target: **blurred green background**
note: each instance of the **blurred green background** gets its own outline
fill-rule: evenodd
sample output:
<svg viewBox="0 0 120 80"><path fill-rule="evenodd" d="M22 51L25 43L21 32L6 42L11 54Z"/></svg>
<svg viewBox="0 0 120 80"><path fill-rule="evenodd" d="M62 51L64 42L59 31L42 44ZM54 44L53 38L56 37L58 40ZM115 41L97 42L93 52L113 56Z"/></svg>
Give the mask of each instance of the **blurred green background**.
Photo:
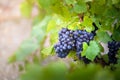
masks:
<svg viewBox="0 0 120 80"><path fill-rule="evenodd" d="M53 47L54 45L58 40L58 34L59 30L63 27L68 27L68 28L73 30L78 29L85 29L89 32L90 32L95 29L94 28L92 24L94 21L100 29L97 34L99 34L96 38L95 40L99 42L100 41L104 43L111 41L110 37L109 36L105 31L109 31L114 34L113 38L118 41L120 40L119 28L120 20L120 15L119 17L120 9L120 1L118 0L14 0L8 1L10 0L3 0L5 1L0 1L0 31L0 54L1 52L0 64L2 65L0 68L1 73L0 74L0 80L56 80L54 79L61 80L89 80L87 79L94 80L120 80L119 74L120 70L119 64L107 66L104 67L99 64L92 63L87 65L86 65L81 61L73 61L73 59L76 59L74 52L70 52L74 54L73 55L69 55L67 58L63 59L58 58L55 54ZM87 56L91 59L95 58L95 56L99 54L98 53L91 56L93 57ZM116 23L117 27L113 27ZM118 21L114 24L113 24L116 20ZM94 54L94 49L92 51ZM101 37L104 36L105 38ZM98 23L101 22L101 24ZM98 49L100 48L95 48Z"/></svg>

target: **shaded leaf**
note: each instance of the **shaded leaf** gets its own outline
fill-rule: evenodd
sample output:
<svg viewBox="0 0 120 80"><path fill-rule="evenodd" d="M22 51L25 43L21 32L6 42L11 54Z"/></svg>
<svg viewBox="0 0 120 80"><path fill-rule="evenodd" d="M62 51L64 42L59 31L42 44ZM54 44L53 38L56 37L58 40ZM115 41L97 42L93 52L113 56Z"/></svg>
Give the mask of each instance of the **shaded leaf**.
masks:
<svg viewBox="0 0 120 80"><path fill-rule="evenodd" d="M75 4L73 8L73 10L77 13L83 13L87 11L86 3L82 0L80 0L79 3L80 4Z"/></svg>
<svg viewBox="0 0 120 80"><path fill-rule="evenodd" d="M120 41L120 26L118 29L114 29L114 31L112 37L114 40L119 41Z"/></svg>
<svg viewBox="0 0 120 80"><path fill-rule="evenodd" d="M68 80L94 80L95 75L101 70L101 66L96 65L92 64L87 65L89 66L83 66L79 65L79 67L77 67L72 71L68 74ZM75 65L76 66L79 64ZM91 77L92 76L94 77ZM96 80L96 79L95 78L95 80Z"/></svg>
<svg viewBox="0 0 120 80"><path fill-rule="evenodd" d="M66 80L66 76L65 78L67 72L67 68L65 64L66 63L60 62L62 61L58 61L53 63L47 64L47 66L42 66L35 64L30 65L30 63L27 67L27 71L23 74L21 75L20 80L55 80L53 79L58 80Z"/></svg>
<svg viewBox="0 0 120 80"><path fill-rule="evenodd" d="M40 23L34 26L33 27L31 34L31 37L36 38L37 41L40 42L41 42L46 34L46 30L48 23L51 18L51 16L46 16Z"/></svg>
<svg viewBox="0 0 120 80"><path fill-rule="evenodd" d="M98 31L97 34L98 40L103 42L106 43L109 41L111 41L111 39L107 32L103 31Z"/></svg>
<svg viewBox="0 0 120 80"><path fill-rule="evenodd" d="M25 40L21 45L17 51L15 52L16 58L17 61L24 60L24 58L28 56L28 55L36 50L39 46L39 44L34 42L32 39L27 39L29 40Z"/></svg>
<svg viewBox="0 0 120 80"><path fill-rule="evenodd" d="M65 0L66 4L69 5L76 3L75 2L75 0Z"/></svg>
<svg viewBox="0 0 120 80"><path fill-rule="evenodd" d="M112 4L116 4L120 2L120 0L112 0Z"/></svg>
<svg viewBox="0 0 120 80"><path fill-rule="evenodd" d="M105 55L102 55L103 60L107 63L109 62L108 54L103 54Z"/></svg>
<svg viewBox="0 0 120 80"><path fill-rule="evenodd" d="M94 0L85 0L85 2L92 2Z"/></svg>

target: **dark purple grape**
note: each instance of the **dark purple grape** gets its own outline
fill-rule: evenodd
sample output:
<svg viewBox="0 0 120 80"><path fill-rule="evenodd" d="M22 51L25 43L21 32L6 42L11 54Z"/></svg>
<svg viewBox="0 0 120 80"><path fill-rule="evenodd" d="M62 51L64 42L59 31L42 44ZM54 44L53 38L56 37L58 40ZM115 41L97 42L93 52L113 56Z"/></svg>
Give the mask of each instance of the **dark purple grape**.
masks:
<svg viewBox="0 0 120 80"><path fill-rule="evenodd" d="M117 59L116 56L118 49L119 51L120 45L119 47L120 42L114 41L110 42L108 42L108 46L109 50L108 55L109 60L109 64L112 64L110 63L115 64L117 63Z"/></svg>

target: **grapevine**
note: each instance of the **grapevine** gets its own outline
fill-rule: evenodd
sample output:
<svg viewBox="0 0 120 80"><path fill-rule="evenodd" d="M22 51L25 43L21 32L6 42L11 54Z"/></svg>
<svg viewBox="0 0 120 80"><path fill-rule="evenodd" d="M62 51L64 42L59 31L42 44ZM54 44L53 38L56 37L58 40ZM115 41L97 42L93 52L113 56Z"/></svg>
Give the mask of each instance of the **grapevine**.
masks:
<svg viewBox="0 0 120 80"><path fill-rule="evenodd" d="M25 2L21 5L23 13L31 15L32 10L34 5L38 8L38 15L33 19L35 19L33 24L34 24L30 38L21 44L20 48L17 50L10 61L12 62L17 61L23 61L27 59L25 58L38 50L39 50L40 55L38 60L40 60L40 62L35 60L33 63L37 63L37 68L35 65L35 67L30 65L30 67L27 71L28 71L25 76L23 75L21 80L31 79L40 80L57 80L55 79L64 80L89 80L87 79L94 80L120 80L119 71L120 73L120 0L34 0L25 0ZM50 63L49 57L53 57L52 59L55 62L57 62L57 64L49 65L42 66L41 62L48 60L48 63ZM61 63L67 63L67 68L64 68L62 64L54 60L53 58L54 58L56 59L56 54L60 59L57 58L59 60L63 62ZM38 74L29 74L32 70L37 73L38 70ZM46 48L45 44L48 40L49 44ZM38 75L37 79L33 76L37 76ZM39 75L43 76L44 77L39 77ZM67 56L67 60L62 58L66 58ZM73 60L75 61L71 61L71 57ZM28 78L29 75L32 78ZM69 61L70 58L70 63ZM81 62L82 60L82 65ZM83 66L82 68L81 65ZM114 68L116 69L111 69Z"/></svg>
<svg viewBox="0 0 120 80"><path fill-rule="evenodd" d="M85 61L83 62L87 64L91 62L91 61L84 56L82 58L81 53L83 50L83 42L86 42L89 46L89 42L94 39L94 37L96 34L96 32L98 29L94 23L93 24L95 28L95 30L90 33L85 30L77 30L79 29L75 30L70 30L67 28L62 28L62 29L59 33L59 42L57 44L56 43L54 47L56 54L57 52L58 57L63 58L64 58L68 55L71 50L72 50L76 51L76 55L79 59ZM97 55L94 61L96 62L97 59L101 60L105 64L107 65L112 63L115 64L117 63L117 59L116 56L118 49L119 51L120 46L120 42L115 41L109 42L108 43L109 52L107 53L108 55L109 61L110 62L106 63L105 62L102 58L98 58Z"/></svg>

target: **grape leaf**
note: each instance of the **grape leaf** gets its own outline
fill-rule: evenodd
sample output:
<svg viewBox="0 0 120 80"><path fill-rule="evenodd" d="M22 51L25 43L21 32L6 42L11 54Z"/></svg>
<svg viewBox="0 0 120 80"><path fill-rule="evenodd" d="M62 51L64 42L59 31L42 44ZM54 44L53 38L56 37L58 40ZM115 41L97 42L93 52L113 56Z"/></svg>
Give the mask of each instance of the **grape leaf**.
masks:
<svg viewBox="0 0 120 80"><path fill-rule="evenodd" d="M91 18L87 17L89 16L84 16L84 18L82 24L81 22L82 26L85 26L85 30L88 32L92 32L90 31L94 30L94 28L92 24L93 23Z"/></svg>
<svg viewBox="0 0 120 80"><path fill-rule="evenodd" d="M26 68L27 71L20 76L20 80L66 80L66 73L68 73L68 70L66 65L64 65L66 64L60 61L59 61L52 63L48 64L45 66L41 66L37 64L28 64Z"/></svg>
<svg viewBox="0 0 120 80"><path fill-rule="evenodd" d="M57 18L59 16L60 19L62 19L62 21L66 21L64 22L69 21L69 18L70 20L73 13L70 12L67 6L65 6L62 4L58 2L57 3L50 7L50 9L52 12L53 13L57 14ZM59 8L60 8L60 9L59 10Z"/></svg>
<svg viewBox="0 0 120 80"><path fill-rule="evenodd" d="M105 10L105 5L104 7L105 3L106 0L97 0L93 1L93 3L91 5L90 11L93 13L95 13L101 15Z"/></svg>
<svg viewBox="0 0 120 80"><path fill-rule="evenodd" d="M32 64L33 65L29 65L31 64L27 65L26 70L27 68L27 72L23 74L20 76L20 80L40 80L42 77L41 73L42 75L41 71L42 73L42 69L40 65Z"/></svg>
<svg viewBox="0 0 120 80"><path fill-rule="evenodd" d="M49 9L49 8L52 4L56 3L57 0L38 0L38 2L42 8L44 8Z"/></svg>
<svg viewBox="0 0 120 80"><path fill-rule="evenodd" d="M101 78L104 80L114 79L111 77L110 76L111 75L106 74L108 75L104 74L104 75L102 74L98 74L100 73L102 73L106 72L104 68L103 70L102 67L98 65L93 64L89 64L86 66L81 66L83 64L80 65L78 66L78 65L79 64L75 65L76 67L77 65L78 67L73 68L73 72L72 70L70 74L69 72L68 79L69 80L101 80ZM95 79L91 77L91 76L95 76ZM103 76L106 75L104 76L109 76L107 78ZM99 78L99 76L100 76L100 77Z"/></svg>
<svg viewBox="0 0 120 80"><path fill-rule="evenodd" d="M94 22L98 28L101 28L101 26L98 19L93 15L92 17L91 15L91 19L93 23Z"/></svg>
<svg viewBox="0 0 120 80"><path fill-rule="evenodd" d="M46 30L48 23L51 18L51 16L46 16L40 23L34 26L33 27L31 34L32 39L33 38L36 38L37 42L39 42L40 43L46 34Z"/></svg>
<svg viewBox="0 0 120 80"><path fill-rule="evenodd" d="M47 32L51 32L54 31L55 27L56 29L56 24L55 20L50 20L49 24L48 22Z"/></svg>
<svg viewBox="0 0 120 80"><path fill-rule="evenodd" d="M120 0L112 0L112 4L116 4L120 2Z"/></svg>
<svg viewBox="0 0 120 80"><path fill-rule="evenodd" d="M78 58L75 53L75 51L70 51L68 55L68 58L72 58L73 60L77 60Z"/></svg>
<svg viewBox="0 0 120 80"><path fill-rule="evenodd" d="M94 0L85 0L85 2L92 2Z"/></svg>
<svg viewBox="0 0 120 80"><path fill-rule="evenodd" d="M73 10L77 13L83 13L87 11L86 3L82 0L80 0L79 3L80 4L75 4L73 8Z"/></svg>
<svg viewBox="0 0 120 80"><path fill-rule="evenodd" d="M13 61L14 63L14 60L18 61L22 61L23 60L29 55L37 49L38 49L40 45L38 44L41 43L45 36L45 32L46 30L47 24L51 17L50 16L46 16L41 22L33 27L31 36L29 37L31 38L26 39L28 40L23 41L19 48L18 49L14 54L14 56L10 57L14 59L11 59L11 63Z"/></svg>
<svg viewBox="0 0 120 80"><path fill-rule="evenodd" d="M108 54L103 54L105 55L102 55L103 60L107 63L109 62Z"/></svg>
<svg viewBox="0 0 120 80"><path fill-rule="evenodd" d="M97 34L98 40L103 41L101 42L107 43L108 41L112 41L110 37L107 32L103 31L98 31Z"/></svg>
<svg viewBox="0 0 120 80"><path fill-rule="evenodd" d="M104 52L104 48L101 44L103 43L97 45L99 46L101 52Z"/></svg>
<svg viewBox="0 0 120 80"><path fill-rule="evenodd" d="M65 0L66 4L69 5L76 3L75 2L75 0Z"/></svg>
<svg viewBox="0 0 120 80"><path fill-rule="evenodd" d="M88 46L86 42L83 42L83 50L81 54L81 56L85 56L87 48L88 48Z"/></svg>
<svg viewBox="0 0 120 80"><path fill-rule="evenodd" d="M29 40L25 40L21 45L17 51L15 52L16 56L16 59L17 61L24 60L24 58L28 56L28 55L36 50L39 46L39 44L35 42L31 39L27 39Z"/></svg>
<svg viewBox="0 0 120 80"><path fill-rule="evenodd" d="M114 40L119 41L120 41L120 26L118 29L114 29L114 31L112 37Z"/></svg>
<svg viewBox="0 0 120 80"><path fill-rule="evenodd" d="M58 40L58 31L57 31L53 33L51 33L50 37L50 41L52 45L53 44L57 42Z"/></svg>
<svg viewBox="0 0 120 80"><path fill-rule="evenodd" d="M52 51L54 46L53 45L46 48L44 48L41 52L42 54L46 56L50 55Z"/></svg>
<svg viewBox="0 0 120 80"><path fill-rule="evenodd" d="M89 45L88 48L86 50L85 54L86 58L87 58L93 61L95 58L100 52L99 44L95 41L91 41L90 43L90 47Z"/></svg>
<svg viewBox="0 0 120 80"><path fill-rule="evenodd" d="M43 73L42 73L44 78L42 79L39 80L66 80L66 72L68 72L68 70L65 64L66 63L61 62L63 61L58 61L53 63L52 63L48 65L45 67L43 67ZM47 77L46 78L46 76L47 76ZM61 78L61 76L62 76L62 77Z"/></svg>

